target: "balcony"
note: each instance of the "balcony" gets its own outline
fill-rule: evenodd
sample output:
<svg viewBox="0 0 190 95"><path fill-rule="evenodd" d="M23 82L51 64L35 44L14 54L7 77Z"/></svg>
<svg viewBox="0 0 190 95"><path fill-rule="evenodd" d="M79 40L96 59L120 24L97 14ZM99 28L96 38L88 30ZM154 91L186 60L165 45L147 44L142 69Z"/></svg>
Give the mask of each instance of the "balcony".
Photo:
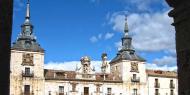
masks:
<svg viewBox="0 0 190 95"><path fill-rule="evenodd" d="M175 88L175 84L171 83L170 86L171 89L174 89ZM172 95L173 95L173 94L172 93Z"/></svg>
<svg viewBox="0 0 190 95"><path fill-rule="evenodd" d="M34 75L34 73L32 72L22 72L22 77L33 77Z"/></svg>
<svg viewBox="0 0 190 95"><path fill-rule="evenodd" d="M160 83L155 83L154 87L156 88L160 88ZM155 93L155 95L156 95L156 94Z"/></svg>
<svg viewBox="0 0 190 95"><path fill-rule="evenodd" d="M62 93L58 93L58 95L67 95L63 93Z"/></svg>
<svg viewBox="0 0 190 95"><path fill-rule="evenodd" d="M131 80L131 82L140 82L140 77L132 77Z"/></svg>

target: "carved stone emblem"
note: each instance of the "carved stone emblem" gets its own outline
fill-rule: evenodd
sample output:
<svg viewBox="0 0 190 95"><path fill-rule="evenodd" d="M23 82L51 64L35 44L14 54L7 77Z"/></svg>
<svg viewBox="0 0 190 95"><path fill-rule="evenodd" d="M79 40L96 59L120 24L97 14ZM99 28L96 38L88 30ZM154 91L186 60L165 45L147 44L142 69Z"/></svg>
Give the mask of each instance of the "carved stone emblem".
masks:
<svg viewBox="0 0 190 95"><path fill-rule="evenodd" d="M23 54L23 60L22 65L28 65L33 66L34 65L33 62L33 54L27 53L25 54Z"/></svg>
<svg viewBox="0 0 190 95"><path fill-rule="evenodd" d="M136 62L131 62L131 72L139 72L138 69L138 63Z"/></svg>

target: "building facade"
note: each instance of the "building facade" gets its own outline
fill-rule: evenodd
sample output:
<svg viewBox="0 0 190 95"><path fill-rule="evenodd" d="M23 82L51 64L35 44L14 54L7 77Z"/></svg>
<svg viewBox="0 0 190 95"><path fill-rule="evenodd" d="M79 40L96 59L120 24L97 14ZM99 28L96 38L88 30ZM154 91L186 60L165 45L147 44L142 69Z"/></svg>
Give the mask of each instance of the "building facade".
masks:
<svg viewBox="0 0 190 95"><path fill-rule="evenodd" d="M101 57L102 61L101 72L95 72L95 68L91 66L91 59L87 56L80 58L81 64L75 68L75 71L56 70L50 69L44 69L44 50L37 41L36 37L33 34L33 26L30 20L30 5L28 1L25 20L23 25L21 25L21 32L18 38L12 47L11 54L11 62L10 66L11 70L10 75L10 95L177 95L178 85L177 76L176 72L169 71L153 70L146 70L146 60L139 56L136 52L132 45L132 37L127 33L129 32L127 22L127 17L125 22L124 35L122 38L122 48L118 52L115 58L113 58L109 63L107 60L107 54L103 53Z"/></svg>

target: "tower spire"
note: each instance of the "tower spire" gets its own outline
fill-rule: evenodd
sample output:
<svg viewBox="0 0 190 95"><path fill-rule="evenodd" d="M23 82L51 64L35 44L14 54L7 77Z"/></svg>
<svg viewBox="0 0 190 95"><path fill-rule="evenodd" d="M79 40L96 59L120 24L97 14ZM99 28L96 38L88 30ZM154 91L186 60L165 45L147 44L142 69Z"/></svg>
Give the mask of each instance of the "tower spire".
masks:
<svg viewBox="0 0 190 95"><path fill-rule="evenodd" d="M12 49L19 50L28 51L43 52L44 52L44 50L37 41L35 35L33 33L33 26L30 20L30 2L31 1L27 0L26 9L25 21L24 22L21 26L21 32L19 36L18 37L18 38L14 44L13 42L13 46Z"/></svg>
<svg viewBox="0 0 190 95"><path fill-rule="evenodd" d="M128 27L127 19L127 15L125 15L125 22L124 31L125 35L128 35L129 30Z"/></svg>
<svg viewBox="0 0 190 95"><path fill-rule="evenodd" d="M125 20L124 33L124 37L122 39L122 50L127 50L129 51L133 50L132 43L132 37L129 36L129 32L127 20L127 16L125 16Z"/></svg>
<svg viewBox="0 0 190 95"><path fill-rule="evenodd" d="M31 1L27 0L27 4L26 13L25 22L28 22L30 19L30 2Z"/></svg>
<svg viewBox="0 0 190 95"><path fill-rule="evenodd" d="M122 37L122 46L121 50L118 51L117 56L113 59L111 60L110 64L117 62L121 62L121 60L125 60L138 61L142 61L144 62L145 60L143 58L136 54L135 50L132 45L132 38L129 34L129 30L127 20L127 16L125 16L125 20L124 33L124 37Z"/></svg>

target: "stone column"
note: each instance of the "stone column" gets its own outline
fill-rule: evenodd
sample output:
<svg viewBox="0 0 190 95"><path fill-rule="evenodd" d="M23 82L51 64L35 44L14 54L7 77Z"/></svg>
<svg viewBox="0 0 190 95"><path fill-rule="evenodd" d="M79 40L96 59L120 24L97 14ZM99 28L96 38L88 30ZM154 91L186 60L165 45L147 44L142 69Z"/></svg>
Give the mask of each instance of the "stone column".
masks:
<svg viewBox="0 0 190 95"><path fill-rule="evenodd" d="M175 26L176 34L176 45L177 57L178 75L178 95L190 95L190 0L166 0L169 5L169 6L173 8L169 13L169 16L174 18L174 23L171 25Z"/></svg>
<svg viewBox="0 0 190 95"><path fill-rule="evenodd" d="M13 0L0 0L0 76L1 74L0 83L0 95L9 95L9 85L10 81L9 83L10 66L10 51L11 41L12 25L13 6Z"/></svg>

